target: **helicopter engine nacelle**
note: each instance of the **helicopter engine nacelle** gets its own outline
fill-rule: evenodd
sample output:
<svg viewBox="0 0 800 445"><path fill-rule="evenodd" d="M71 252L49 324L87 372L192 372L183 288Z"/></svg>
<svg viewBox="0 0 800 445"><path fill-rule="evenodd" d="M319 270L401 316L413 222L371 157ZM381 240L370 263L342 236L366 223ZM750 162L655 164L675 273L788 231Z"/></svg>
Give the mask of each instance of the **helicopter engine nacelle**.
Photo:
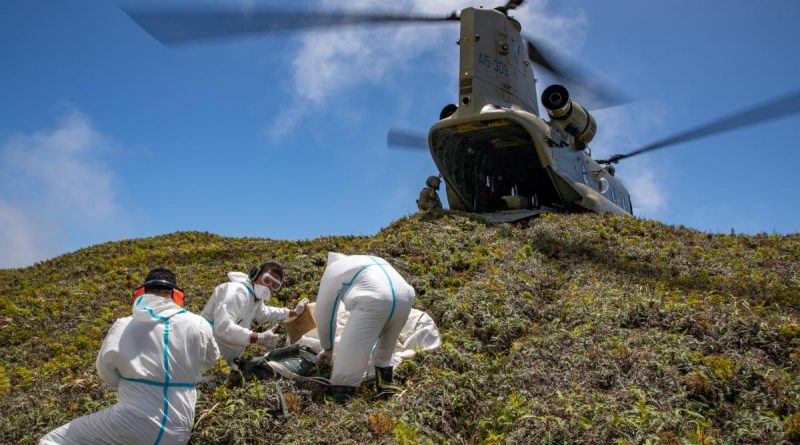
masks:
<svg viewBox="0 0 800 445"><path fill-rule="evenodd" d="M596 122L592 115L582 106L576 102L570 99L567 89L561 85L551 85L543 91L541 99L543 105L547 111L548 115L566 132L575 137L577 145L582 148L589 144L596 134L597 128Z"/></svg>

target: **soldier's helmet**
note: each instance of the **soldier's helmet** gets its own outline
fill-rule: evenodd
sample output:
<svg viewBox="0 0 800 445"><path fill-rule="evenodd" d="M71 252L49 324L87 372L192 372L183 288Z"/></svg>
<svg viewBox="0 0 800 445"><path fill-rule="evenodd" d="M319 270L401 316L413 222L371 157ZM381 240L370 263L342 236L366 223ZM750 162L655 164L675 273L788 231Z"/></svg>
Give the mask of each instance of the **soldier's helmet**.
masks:
<svg viewBox="0 0 800 445"><path fill-rule="evenodd" d="M435 189L438 190L440 185L440 181L438 177L436 176L429 176L426 181L426 185Z"/></svg>

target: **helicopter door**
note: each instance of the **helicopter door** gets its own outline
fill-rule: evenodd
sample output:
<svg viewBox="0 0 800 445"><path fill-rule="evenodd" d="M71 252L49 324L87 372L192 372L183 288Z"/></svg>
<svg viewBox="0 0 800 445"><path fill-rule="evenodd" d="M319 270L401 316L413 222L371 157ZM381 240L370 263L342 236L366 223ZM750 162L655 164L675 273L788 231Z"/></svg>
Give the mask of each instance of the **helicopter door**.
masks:
<svg viewBox="0 0 800 445"><path fill-rule="evenodd" d="M445 182L445 189L449 208L453 210L466 211L468 210L464 204L458 196L454 189Z"/></svg>
<svg viewBox="0 0 800 445"><path fill-rule="evenodd" d="M534 145L525 129L509 122L497 122L483 121L479 124L464 128L438 128L431 133L431 154L447 185L447 194L450 208L480 213L514 209L528 209L543 205L550 207L562 207L561 200L546 169L542 167Z"/></svg>

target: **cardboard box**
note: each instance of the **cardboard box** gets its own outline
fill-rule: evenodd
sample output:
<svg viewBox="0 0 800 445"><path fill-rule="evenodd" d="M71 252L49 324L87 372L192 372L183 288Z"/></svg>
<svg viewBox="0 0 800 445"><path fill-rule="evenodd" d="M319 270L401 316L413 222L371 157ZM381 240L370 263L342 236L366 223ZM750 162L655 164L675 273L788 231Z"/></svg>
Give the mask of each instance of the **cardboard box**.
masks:
<svg viewBox="0 0 800 445"><path fill-rule="evenodd" d="M287 332L289 339L292 344L296 343L302 336L313 329L317 326L313 316L315 303L309 303L303 312L298 316L288 319L284 322L284 326Z"/></svg>

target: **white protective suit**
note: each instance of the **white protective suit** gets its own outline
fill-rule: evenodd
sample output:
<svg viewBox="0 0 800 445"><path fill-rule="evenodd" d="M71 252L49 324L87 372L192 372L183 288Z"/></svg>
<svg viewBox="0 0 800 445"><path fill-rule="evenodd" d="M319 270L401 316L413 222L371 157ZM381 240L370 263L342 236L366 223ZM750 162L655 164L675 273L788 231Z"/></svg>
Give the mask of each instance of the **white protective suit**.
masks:
<svg viewBox="0 0 800 445"><path fill-rule="evenodd" d="M441 337L433 319L425 312L412 308L409 314L408 318L397 339L390 364L395 367L405 359L412 358L418 351L431 350L441 347ZM298 340L297 344L307 346L313 349L320 349L321 345L317 330L313 329L304 335ZM285 378L300 381L315 380L296 374L293 370L282 366L274 366L273 362L268 362L275 370ZM337 314L337 333L341 333L346 325L350 314L340 304ZM374 369L372 363L368 363L366 371L361 379L374 377ZM341 341L341 335L336 335L334 350Z"/></svg>
<svg viewBox="0 0 800 445"><path fill-rule="evenodd" d="M290 309L268 306L257 298L247 274L240 272L231 272L227 274L230 281L217 286L202 312L202 316L212 325L214 335L222 355L229 363L240 356L246 347L250 345L251 325L254 320L261 322L278 322L286 320L289 316Z"/></svg>
<svg viewBox="0 0 800 445"><path fill-rule="evenodd" d="M349 312L349 317L334 353L331 385L359 386L371 355L373 364L378 367L392 366L392 357L399 334L406 322L412 307L415 296L414 290L395 269L384 260L373 256L358 255L348 256L331 251L321 281L314 314L321 346L330 350L334 345L338 305L342 303Z"/></svg>
<svg viewBox="0 0 800 445"><path fill-rule="evenodd" d="M108 384L118 388L117 403L109 408L74 420L48 433L39 443L46 445L59 444L82 445L91 444L150 445L186 444L189 440L194 421L196 397L195 385L205 370L215 364L219 354L209 325L204 319L177 306L172 300L145 293L134 302L132 316L118 319L109 331L96 360L97 373Z"/></svg>

